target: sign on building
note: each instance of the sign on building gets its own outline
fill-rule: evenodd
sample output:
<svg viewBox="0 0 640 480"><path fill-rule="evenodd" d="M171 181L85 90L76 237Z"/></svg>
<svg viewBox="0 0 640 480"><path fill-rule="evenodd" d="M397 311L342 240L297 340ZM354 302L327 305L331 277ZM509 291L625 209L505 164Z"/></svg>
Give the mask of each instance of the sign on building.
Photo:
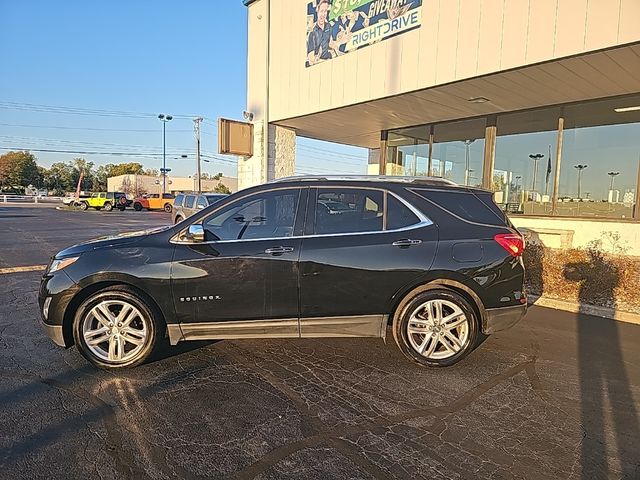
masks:
<svg viewBox="0 0 640 480"><path fill-rule="evenodd" d="M312 0L307 6L307 51L306 66L308 67L350 52L407 32L420 27L422 0Z"/></svg>
<svg viewBox="0 0 640 480"><path fill-rule="evenodd" d="M243 156L253 156L253 124L229 119L220 118L218 124L218 150L220 154L231 154Z"/></svg>

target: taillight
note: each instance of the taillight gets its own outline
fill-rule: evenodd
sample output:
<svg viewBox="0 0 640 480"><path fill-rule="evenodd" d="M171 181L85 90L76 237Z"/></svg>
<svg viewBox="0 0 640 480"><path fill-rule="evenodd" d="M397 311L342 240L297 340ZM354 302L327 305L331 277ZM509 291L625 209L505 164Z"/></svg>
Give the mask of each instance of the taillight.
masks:
<svg viewBox="0 0 640 480"><path fill-rule="evenodd" d="M495 235L494 240L499 244L511 255L515 257L522 255L524 248L524 239L519 235L509 233L511 234L501 234Z"/></svg>

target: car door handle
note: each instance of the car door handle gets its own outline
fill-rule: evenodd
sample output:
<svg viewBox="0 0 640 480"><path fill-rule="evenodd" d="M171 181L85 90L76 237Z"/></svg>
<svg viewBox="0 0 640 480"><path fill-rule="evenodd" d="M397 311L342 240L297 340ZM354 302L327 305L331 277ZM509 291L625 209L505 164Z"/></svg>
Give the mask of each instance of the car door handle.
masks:
<svg viewBox="0 0 640 480"><path fill-rule="evenodd" d="M404 247L408 247L413 245L417 245L422 243L422 240L402 239L392 243L393 246Z"/></svg>
<svg viewBox="0 0 640 480"><path fill-rule="evenodd" d="M294 251L294 247L289 247L279 246L281 247L276 247L268 248L264 251L266 254L277 255L281 255L285 253L289 253Z"/></svg>

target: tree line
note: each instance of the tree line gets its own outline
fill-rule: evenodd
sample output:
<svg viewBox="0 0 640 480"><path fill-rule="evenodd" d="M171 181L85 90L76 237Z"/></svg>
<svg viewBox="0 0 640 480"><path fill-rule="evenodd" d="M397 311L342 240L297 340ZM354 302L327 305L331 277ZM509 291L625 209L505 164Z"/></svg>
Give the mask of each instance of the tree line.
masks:
<svg viewBox="0 0 640 480"><path fill-rule="evenodd" d="M0 156L0 192L9 193L24 194L26 189L30 185L38 189L45 189L54 195L59 196L75 191L82 173L81 191L105 191L107 187L107 178L120 175L133 174L155 176L159 176L159 171L155 169L145 169L142 164L135 162L101 165L96 167L94 163L81 158L75 158L68 162L58 162L53 164L48 168L38 165L36 157L32 153L25 151L12 151ZM214 176L203 174L201 178L219 180L222 176L222 172ZM218 187L228 190L223 184Z"/></svg>

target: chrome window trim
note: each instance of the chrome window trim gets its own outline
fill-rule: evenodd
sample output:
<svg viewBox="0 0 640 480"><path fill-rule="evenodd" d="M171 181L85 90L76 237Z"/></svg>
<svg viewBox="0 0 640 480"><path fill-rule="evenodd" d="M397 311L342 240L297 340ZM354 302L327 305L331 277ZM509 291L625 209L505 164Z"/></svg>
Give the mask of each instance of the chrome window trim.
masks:
<svg viewBox="0 0 640 480"><path fill-rule="evenodd" d="M426 217L422 212L398 195L391 191L377 187L345 186L331 186L325 188L377 190L393 196L398 200L417 216L419 222L402 228L389 230L380 230L360 232L351 232L324 234L301 235L284 237L270 237L254 239L219 240L200 242L185 241L179 240L180 235L189 227L181 230L171 238L170 243L184 245L195 244L199 245L208 244L220 244L242 242L265 241L272 241L276 240L283 241L310 238L320 238L337 237L357 235L366 235L386 233L395 233L409 231L433 225L433 221ZM283 190L302 187L289 187L285 188L277 188L256 192L255 194L276 190ZM247 198L249 194L240 198ZM323 187L314 187L318 189Z"/></svg>

